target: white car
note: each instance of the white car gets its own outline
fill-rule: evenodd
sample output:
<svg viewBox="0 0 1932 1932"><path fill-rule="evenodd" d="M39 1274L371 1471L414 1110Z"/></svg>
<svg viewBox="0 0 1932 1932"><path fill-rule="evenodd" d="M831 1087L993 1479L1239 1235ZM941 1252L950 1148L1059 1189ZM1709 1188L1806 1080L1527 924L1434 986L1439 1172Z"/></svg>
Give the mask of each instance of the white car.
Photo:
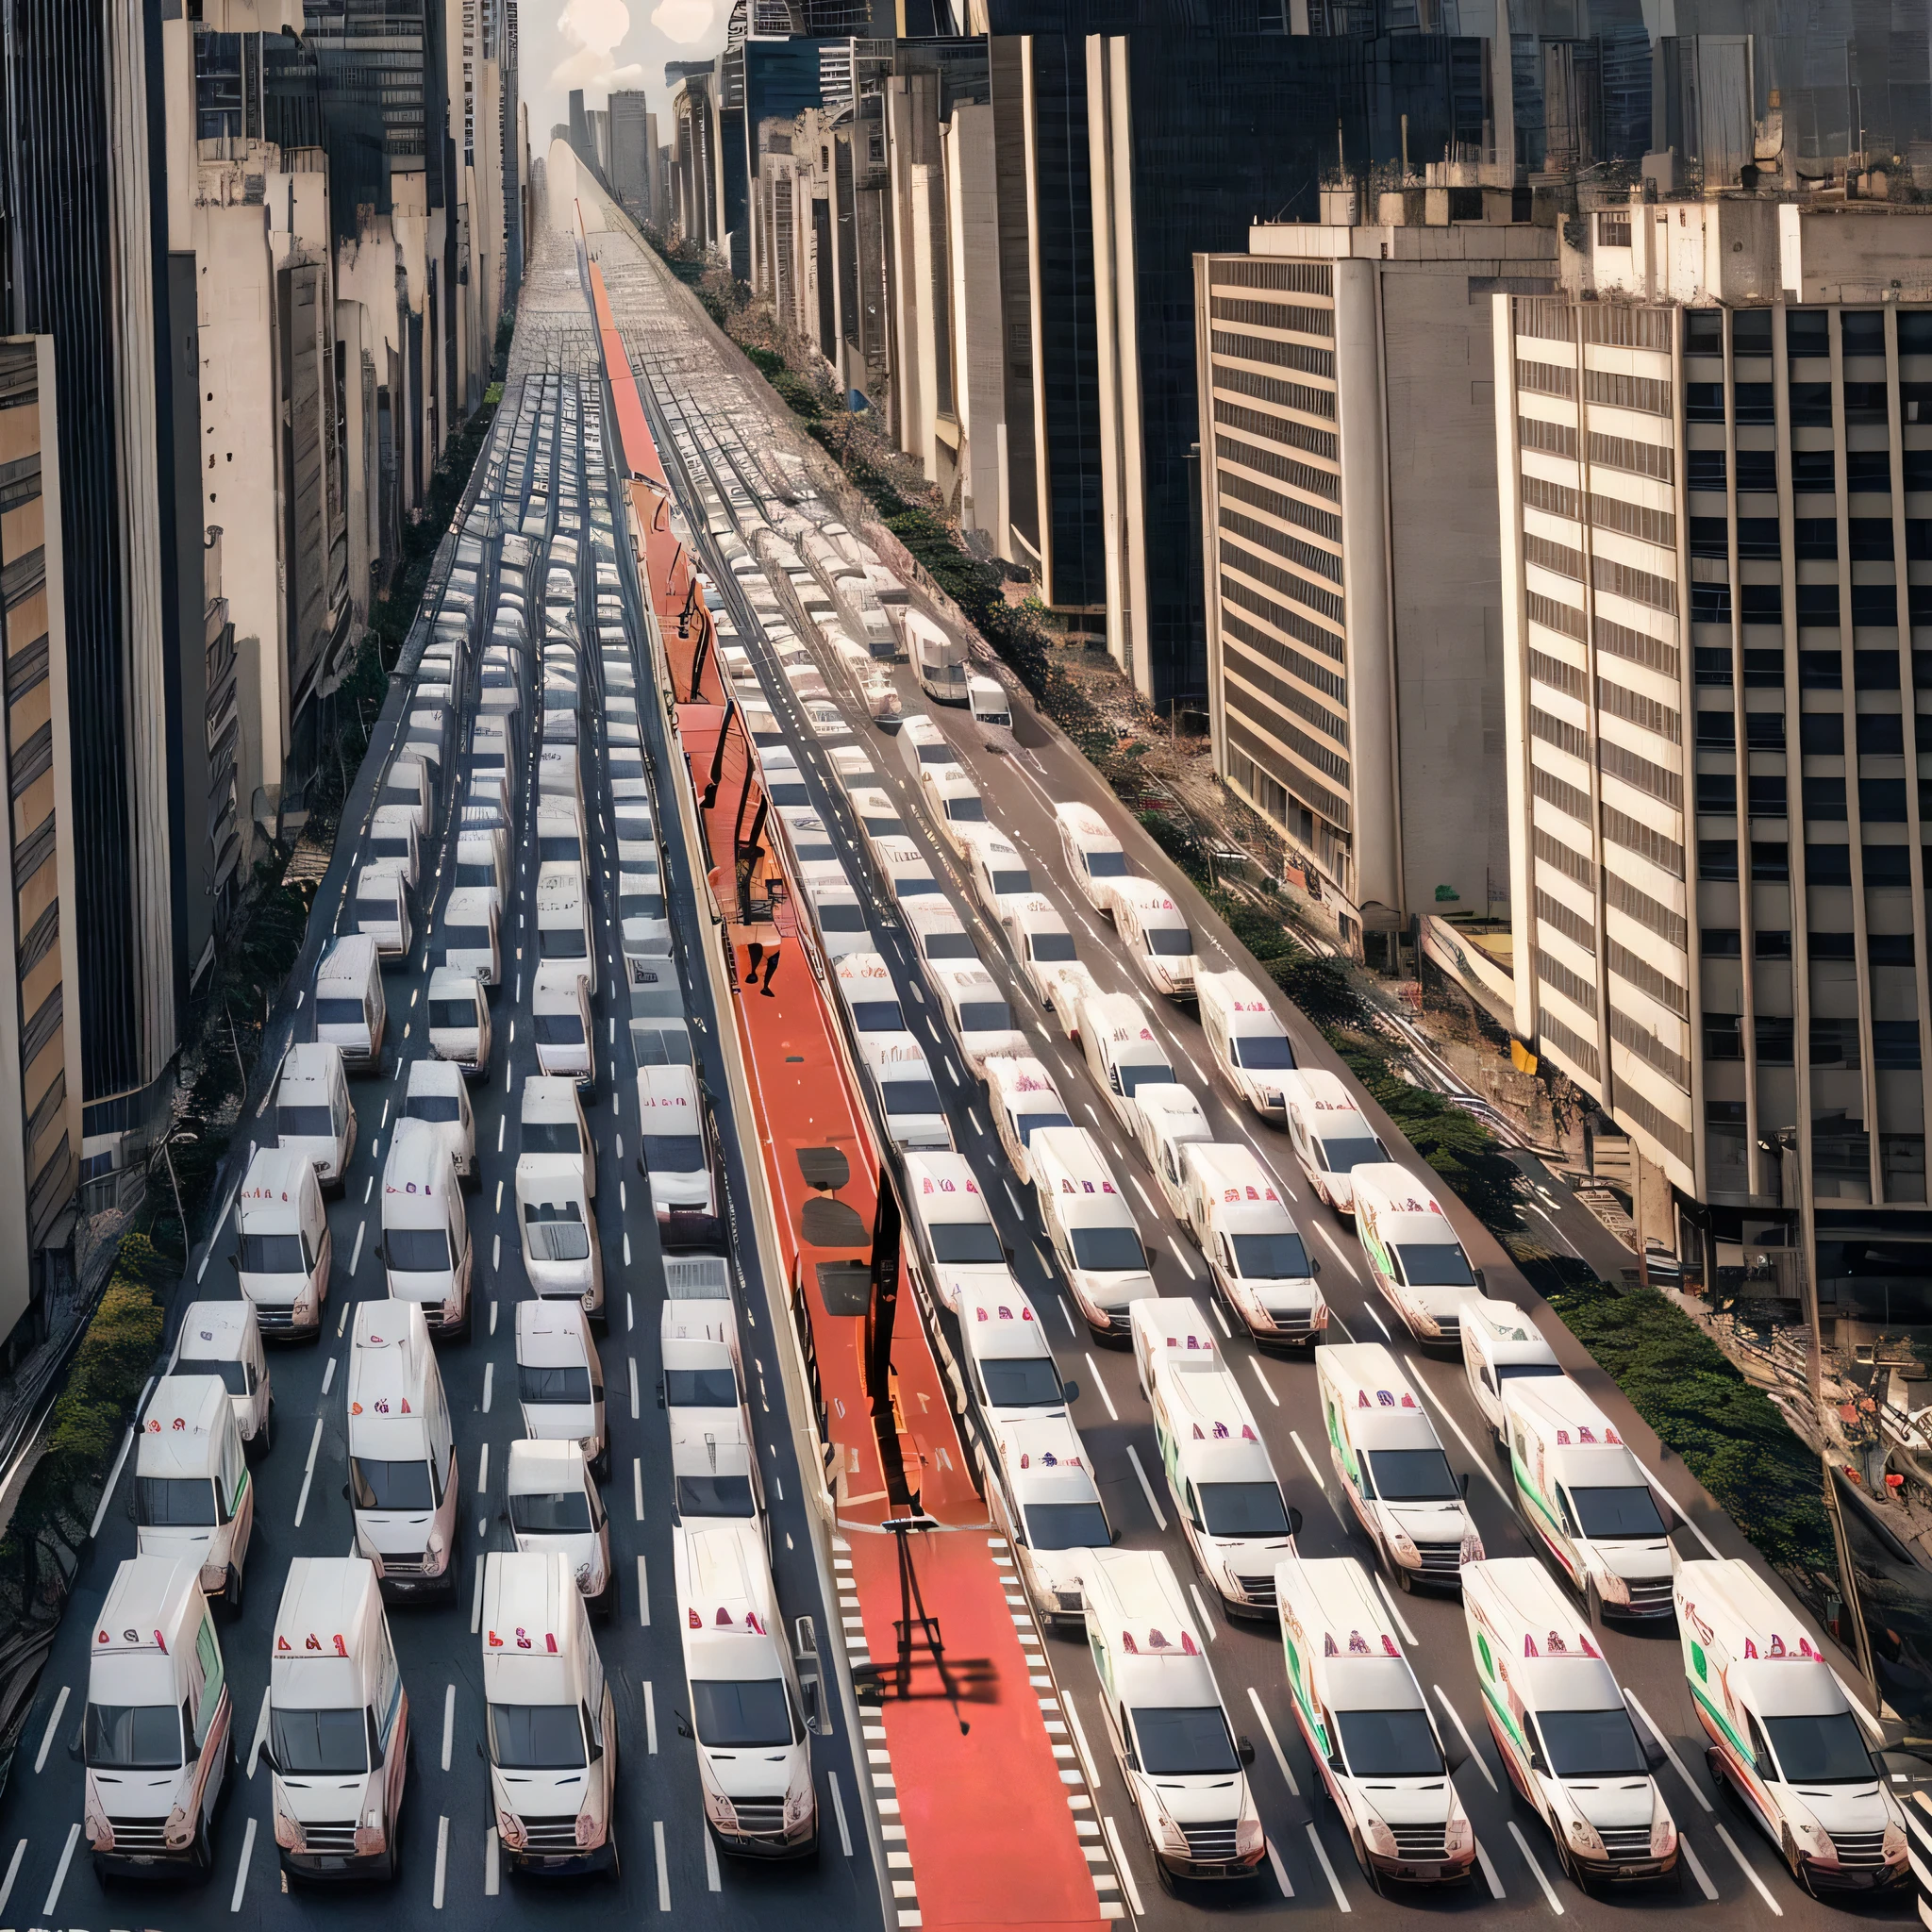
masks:
<svg viewBox="0 0 1932 1932"><path fill-rule="evenodd" d="M973 890L990 919L1003 924L1009 901L1033 897L1037 888L1023 858L1008 838L987 827L966 841L964 846Z"/></svg>
<svg viewBox="0 0 1932 1932"><path fill-rule="evenodd" d="M841 875L839 880L822 879L807 883L805 894L822 954L831 964L854 952L872 950L874 944L866 916L865 903L860 895Z"/></svg>
<svg viewBox="0 0 1932 1932"><path fill-rule="evenodd" d="M978 951L953 904L941 894L916 899L901 908L906 929L929 982L935 982L939 972L983 965Z"/></svg>
<svg viewBox="0 0 1932 1932"><path fill-rule="evenodd" d="M996 983L976 960L972 963L940 966L929 974L942 1011L971 1072L982 1077L988 1056L1020 1056L1025 1052L1025 1038L1014 1024L1011 1010Z"/></svg>
<svg viewBox="0 0 1932 1932"><path fill-rule="evenodd" d="M896 803L888 792L879 787L869 785L854 789L849 794L849 802L868 848L877 862L880 841L908 841L907 828Z"/></svg>

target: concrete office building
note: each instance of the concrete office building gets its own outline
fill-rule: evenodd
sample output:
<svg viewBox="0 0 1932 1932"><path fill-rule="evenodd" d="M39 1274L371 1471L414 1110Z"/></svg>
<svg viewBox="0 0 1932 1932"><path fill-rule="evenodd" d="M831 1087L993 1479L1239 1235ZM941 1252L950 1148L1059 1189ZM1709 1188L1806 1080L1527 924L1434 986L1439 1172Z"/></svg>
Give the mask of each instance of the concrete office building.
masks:
<svg viewBox="0 0 1932 1932"><path fill-rule="evenodd" d="M1216 772L1318 871L1341 937L1352 945L1424 912L1502 908L1509 898L1498 538L1494 531L1493 292L1555 289L1556 231L1528 223L1528 191L1480 187L1474 169L1437 165L1410 190L1383 192L1369 219L1357 220L1357 185L1323 194L1324 222L1256 225L1245 254L1195 257L1195 304L1208 703Z"/></svg>
<svg viewBox="0 0 1932 1932"><path fill-rule="evenodd" d="M11 838L0 842L0 1192L12 1206L0 1224L0 1354L36 1337L30 1310L45 1291L69 1228L83 1140L82 996L76 916L75 826L56 346L46 336L0 339L0 638L8 726L1 750L11 805Z"/></svg>
<svg viewBox="0 0 1932 1932"><path fill-rule="evenodd" d="M611 157L609 170L612 191L620 202L634 214L647 218L652 205L657 149L656 117L648 111L643 91L615 91L608 96L608 110Z"/></svg>
<svg viewBox="0 0 1932 1932"><path fill-rule="evenodd" d="M1517 1030L1600 1100L1674 1188L1716 1266L1738 1264L1741 1249L1790 1250L1814 1268L1819 1302L1875 1310L1860 1276L1881 1242L1899 1322L1932 1286L1924 1211L1925 868L1919 765L1932 738L1931 672L1932 581L1932 217L1913 207L1736 193L1595 209L1577 252L1565 248L1561 297L1497 297L1496 365L1512 800Z"/></svg>
<svg viewBox="0 0 1932 1932"><path fill-rule="evenodd" d="M721 134L717 74L707 71L682 74L674 90L669 109L673 135L670 173L671 223L675 236L701 248L708 256L723 256L725 248L724 208L721 164Z"/></svg>

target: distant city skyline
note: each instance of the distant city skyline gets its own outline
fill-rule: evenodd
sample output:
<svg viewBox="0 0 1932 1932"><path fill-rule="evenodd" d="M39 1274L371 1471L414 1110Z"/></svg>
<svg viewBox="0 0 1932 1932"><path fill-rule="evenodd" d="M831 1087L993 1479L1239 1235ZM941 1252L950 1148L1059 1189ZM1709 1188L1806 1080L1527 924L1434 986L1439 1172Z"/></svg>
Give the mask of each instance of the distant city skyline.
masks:
<svg viewBox="0 0 1932 1932"><path fill-rule="evenodd" d="M588 105L601 107L609 91L640 87L649 95L652 112L661 111L668 97L663 79L664 63L671 59L706 58L723 50L730 0L568 0L561 8L528 8L522 23L522 83L534 131L568 121L568 94L573 88L583 88Z"/></svg>

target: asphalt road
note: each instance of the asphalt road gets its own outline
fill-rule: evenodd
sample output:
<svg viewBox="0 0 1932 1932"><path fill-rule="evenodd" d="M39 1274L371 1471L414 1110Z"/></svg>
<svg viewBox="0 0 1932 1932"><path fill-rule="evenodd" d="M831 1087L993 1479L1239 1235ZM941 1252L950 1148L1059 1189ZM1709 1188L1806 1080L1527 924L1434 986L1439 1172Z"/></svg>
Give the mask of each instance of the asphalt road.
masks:
<svg viewBox="0 0 1932 1932"><path fill-rule="evenodd" d="M350 1305L384 1294L374 1191L410 1058L427 1050L421 997L432 951L422 941L387 975L393 1075L351 1082L360 1132L344 1193L329 1207L335 1260L321 1344L274 1350L275 1446L254 1468L258 1498L242 1614L218 1613L242 1759L216 1821L214 1876L206 1883L99 1884L79 1832L83 1772L71 1754L86 1697L88 1635L117 1565L135 1550L125 1471L82 1563L0 1816L0 1924L44 1926L345 1924L374 1907L425 1927L475 1912L506 1926L653 1923L677 1912L721 1925L878 1926L882 1913L850 1737L836 1701L812 1749L824 1831L817 1861L768 1868L716 1857L703 1823L696 1769L675 1715L686 1704L672 1565L668 1432L654 1397L663 1273L650 1205L636 1167L635 1088L617 935L602 737L593 695L586 701L585 774L601 974L595 1010L598 1078L588 1110L598 1157L597 1206L611 1319L603 1345L613 1461L605 1492L621 1590L615 1617L594 1629L618 1706L620 1878L541 1883L492 1869L475 1616L484 1552L511 1546L498 1516L508 1442L521 1433L514 1369L514 1306L526 1292L514 1222L515 1084L536 1069L527 1003L535 938L525 920L534 875L534 762L521 784L514 886L504 924L505 981L493 1005L495 1054L487 1078L473 1087L481 1180L468 1200L475 1262L473 1336L438 1350L458 1436L462 1501L454 1602L390 1610L411 1710L414 1748L403 1814L401 1874L391 1888L286 1889L277 1870L266 1774L251 1749L265 1704L273 1617L291 1557L351 1550L344 1407ZM828 1628L755 1246L739 1246L741 1326L771 1510L774 1574L788 1623L806 1615ZM195 1257L179 1298L234 1296L226 1224ZM708 1088L725 1092L706 975L687 970L693 1030ZM700 918L684 853L667 847L664 867L681 943ZM575 268L556 249L532 274L533 291L566 311ZM660 767L664 751L639 648L635 658L645 746ZM738 1137L724 1122L730 1185L740 1220L749 1212ZM590 459L582 507L613 505L609 464ZM626 542L619 539L630 643L643 637ZM425 873L449 862L454 833L446 800ZM590 640L591 529L585 515L580 611ZM601 382L582 385L584 422L601 411ZM589 643L583 664L594 694L599 657ZM574 379L551 380L546 408Z"/></svg>
<svg viewBox="0 0 1932 1932"><path fill-rule="evenodd" d="M1276 1630L1209 1616L1212 1658L1230 1717L1257 1745L1255 1785L1274 1853L1258 1880L1242 1888L1162 1888L1107 1752L1096 1683L1084 1645L1062 1639L1048 1645L1061 1693L1084 1738L1126 1861L1134 1917L1163 1927L1282 1910L1476 1915L1489 1922L1562 1917L1588 1927L1681 1909L1725 1927L1779 1919L1796 1927L1912 1913L1911 1895L1863 1907L1818 1902L1797 1890L1771 1846L1709 1778L1673 1629L1643 1636L1612 1627L1604 1647L1643 1729L1662 1738L1672 1755L1657 1775L1687 1848L1677 1882L1605 1896L1586 1894L1559 1877L1547 1831L1515 1800L1484 1725L1463 1615L1455 1598L1395 1598L1411 1659L1445 1736L1473 1739L1474 1752L1455 1779L1483 1850L1479 1877L1461 1894L1376 1896L1355 1863L1291 1724ZM874 936L941 1078L958 1146L972 1157L1022 1279L1079 1391L1074 1409L1121 1542L1167 1550L1184 1579L1192 1574L1128 1356L1097 1346L1074 1313L990 1124L984 1094L960 1065L888 897L879 891L825 756L831 742L863 744L1055 1080L1077 1122L1092 1127L1130 1191L1161 1292L1208 1299L1205 1271L1085 1071L1016 973L912 794L894 736L869 722L833 661L825 680L845 709L851 735L822 742L801 719L753 610L706 532L705 483L741 524L788 479L768 457L789 432L772 425L661 275L625 276L619 313L641 377L654 387L668 469L682 458L684 512L828 825L838 828L854 883L872 890ZM1507 1464L1491 1450L1457 1361L1424 1357L1402 1333L1369 1284L1351 1226L1311 1197L1282 1137L1218 1088L1193 1012L1152 996L1124 960L1109 924L1087 908L1064 873L1052 806L1077 797L1097 807L1190 913L1206 967L1252 966L1191 887L1155 856L1090 767L1019 703L1015 756L984 752L960 711L930 708L985 795L989 812L1067 917L1082 957L1104 988L1140 996L1223 1139L1248 1141L1273 1169L1323 1265L1334 1340L1389 1340L1425 1394L1491 1557L1532 1553L1508 1497ZM1262 1356L1240 1336L1228 1341L1287 1496L1305 1513L1300 1547L1307 1555L1370 1554L1350 1524L1324 1443L1310 1362ZM1600 1397L1691 1517L1675 1539L1686 1556L1749 1554L1735 1529L1690 1482L1612 1389ZM1492 1242L1465 1228L1493 1293L1530 1306L1536 1297ZM1304 1062L1333 1067L1335 1059L1297 1012L1282 1008ZM1391 1125L1364 1101L1391 1150L1424 1171ZM1542 1324L1565 1357L1588 1361L1545 1310ZM929 709L904 669L898 673L906 712ZM1552 1200L1561 1223L1585 1210ZM1932 1841L1915 1818L1922 1857ZM615 241L598 238L607 266Z"/></svg>

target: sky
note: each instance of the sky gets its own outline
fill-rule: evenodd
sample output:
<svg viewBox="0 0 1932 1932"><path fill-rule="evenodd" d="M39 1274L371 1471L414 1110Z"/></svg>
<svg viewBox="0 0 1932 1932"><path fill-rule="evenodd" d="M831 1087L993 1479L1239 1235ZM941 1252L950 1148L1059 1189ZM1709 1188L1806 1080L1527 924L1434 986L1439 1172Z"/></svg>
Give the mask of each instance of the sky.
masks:
<svg viewBox="0 0 1932 1932"><path fill-rule="evenodd" d="M519 90L529 107L532 151L540 155L548 142L550 126L567 121L569 91L582 87L589 107L601 107L608 91L643 88L653 111L663 112L666 100L663 69L667 59L707 58L722 50L730 0L521 0L519 14Z"/></svg>

